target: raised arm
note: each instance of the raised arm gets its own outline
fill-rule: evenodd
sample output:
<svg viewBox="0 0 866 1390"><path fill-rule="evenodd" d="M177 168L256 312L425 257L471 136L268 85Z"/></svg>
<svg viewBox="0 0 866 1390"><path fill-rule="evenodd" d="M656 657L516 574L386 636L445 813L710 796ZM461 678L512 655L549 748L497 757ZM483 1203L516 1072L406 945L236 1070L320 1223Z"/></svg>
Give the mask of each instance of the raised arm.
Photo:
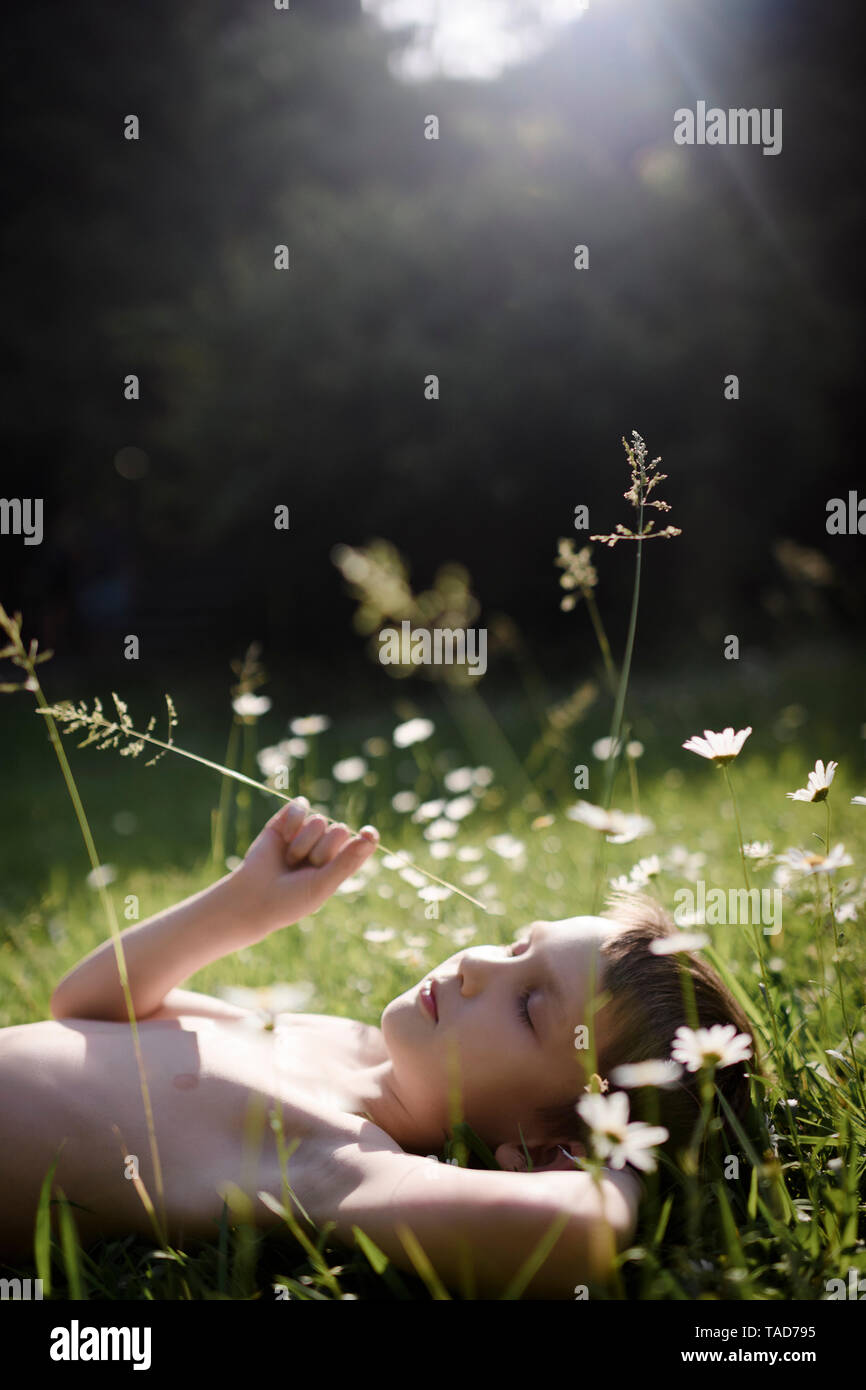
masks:
<svg viewBox="0 0 866 1390"><path fill-rule="evenodd" d="M270 933L314 913L377 847L377 833L369 827L356 837L343 825L329 825L323 816L311 815L307 801L301 797L287 804L268 821L239 868L204 890L120 934L136 1018L145 1018L156 1012L171 989L215 960L263 940ZM74 1017L124 1021L128 1016L112 939L95 949L59 982L51 999L51 1013L57 1019Z"/></svg>
<svg viewBox="0 0 866 1390"><path fill-rule="evenodd" d="M606 1171L597 1183L587 1172L552 1171L534 1174L464 1169L409 1154L358 1149L343 1157L330 1220L337 1222L332 1235L349 1248L357 1244L354 1228L360 1228L400 1270L417 1274L404 1235L410 1230L445 1287L451 1292L484 1299L498 1299L545 1236L559 1231L547 1257L520 1296L535 1299L575 1299L577 1286L603 1285L609 1279L616 1254L626 1246L636 1227L639 1186L631 1173Z"/></svg>

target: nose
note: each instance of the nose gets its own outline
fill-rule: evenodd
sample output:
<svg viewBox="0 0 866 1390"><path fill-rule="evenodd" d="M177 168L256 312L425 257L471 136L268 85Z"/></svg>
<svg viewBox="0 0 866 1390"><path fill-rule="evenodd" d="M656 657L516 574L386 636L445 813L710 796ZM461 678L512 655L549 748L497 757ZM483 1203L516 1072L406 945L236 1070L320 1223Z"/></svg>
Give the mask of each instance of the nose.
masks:
<svg viewBox="0 0 866 1390"><path fill-rule="evenodd" d="M463 954L458 969L458 983L461 994L467 998L477 994L489 979L491 971L495 968L499 961L501 949L493 946L485 947L481 946Z"/></svg>

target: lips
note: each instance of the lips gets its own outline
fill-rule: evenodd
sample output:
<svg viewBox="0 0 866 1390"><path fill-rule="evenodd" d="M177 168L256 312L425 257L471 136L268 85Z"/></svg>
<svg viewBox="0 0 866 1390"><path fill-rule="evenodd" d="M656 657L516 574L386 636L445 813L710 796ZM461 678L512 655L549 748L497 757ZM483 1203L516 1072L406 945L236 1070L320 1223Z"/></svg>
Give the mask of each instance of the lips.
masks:
<svg viewBox="0 0 866 1390"><path fill-rule="evenodd" d="M430 1012L434 1019L438 1022L438 1008L436 998L436 981L431 979L422 983L419 993L423 1006Z"/></svg>

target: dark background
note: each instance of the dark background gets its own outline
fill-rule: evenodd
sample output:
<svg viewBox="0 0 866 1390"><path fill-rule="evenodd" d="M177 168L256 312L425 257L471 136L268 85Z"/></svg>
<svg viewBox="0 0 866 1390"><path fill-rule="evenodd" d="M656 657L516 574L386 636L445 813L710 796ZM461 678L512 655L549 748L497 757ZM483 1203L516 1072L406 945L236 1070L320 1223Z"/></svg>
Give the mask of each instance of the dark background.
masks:
<svg viewBox="0 0 866 1390"><path fill-rule="evenodd" d="M648 546L637 668L720 659L726 633L766 656L816 633L848 646L863 639L864 538L826 535L826 500L865 485L859 408L863 346L862 48L854 42L855 7L775 0L601 0L544 53L493 81L398 82L387 57L405 43L350 1L294 0L287 15L264 0L128 0L123 4L30 3L3 9L4 182L8 205L3 252L3 497L43 496L46 538L39 548L0 536L0 600L57 654L50 674L120 680L124 635L141 636L140 674L163 686L185 676L208 679L256 638L273 673L292 669L347 693L386 678L366 662L331 547L384 537L400 549L420 590L448 560L467 566L484 622L509 613L540 667L553 676L592 636L583 614L560 612L555 540L571 534L574 505L587 503L593 532L628 520L622 436L637 428L670 476L663 489L683 537ZM783 152L772 158L756 147L676 147L673 110L707 104L783 108ZM595 550L601 611L621 642L631 583L631 549ZM831 566L821 583L779 562L779 540L822 552ZM140 375L141 401L123 400L124 376ZM589 244L590 271L573 270L574 244ZM290 506L291 531L273 530L275 504ZM723 377L739 374L741 400L724 400ZM426 114L440 116L439 142L422 138ZM287 243L290 271L273 269L274 245ZM439 374L441 400L424 400L426 374ZM141 119L139 142L122 138L128 112Z"/></svg>

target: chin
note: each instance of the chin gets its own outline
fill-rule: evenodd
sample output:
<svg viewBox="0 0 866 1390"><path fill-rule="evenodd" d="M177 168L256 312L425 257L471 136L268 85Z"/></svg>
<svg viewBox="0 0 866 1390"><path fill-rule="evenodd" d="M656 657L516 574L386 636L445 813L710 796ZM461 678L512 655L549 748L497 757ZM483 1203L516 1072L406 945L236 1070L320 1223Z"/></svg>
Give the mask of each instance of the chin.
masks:
<svg viewBox="0 0 866 1390"><path fill-rule="evenodd" d="M431 1022L425 1018L419 1009L416 996L412 990L390 1002L382 1012L379 1025L385 1047L393 1065L405 1079L412 1075L415 1079L414 1084L425 1090L425 1083L429 1081L431 1066L435 1066L435 1052L431 1050L435 1031Z"/></svg>
<svg viewBox="0 0 866 1390"><path fill-rule="evenodd" d="M397 1029L401 1031L401 1018L409 1014L411 1007L410 1002L404 994L390 1001L385 1007L381 1015L379 1026L387 1045Z"/></svg>
<svg viewBox="0 0 866 1390"><path fill-rule="evenodd" d="M417 995L418 985L412 985L400 995L390 1000L382 1012L380 1026L384 1030L386 1018L393 1023L401 1014L410 1015L413 1011L417 1012Z"/></svg>

